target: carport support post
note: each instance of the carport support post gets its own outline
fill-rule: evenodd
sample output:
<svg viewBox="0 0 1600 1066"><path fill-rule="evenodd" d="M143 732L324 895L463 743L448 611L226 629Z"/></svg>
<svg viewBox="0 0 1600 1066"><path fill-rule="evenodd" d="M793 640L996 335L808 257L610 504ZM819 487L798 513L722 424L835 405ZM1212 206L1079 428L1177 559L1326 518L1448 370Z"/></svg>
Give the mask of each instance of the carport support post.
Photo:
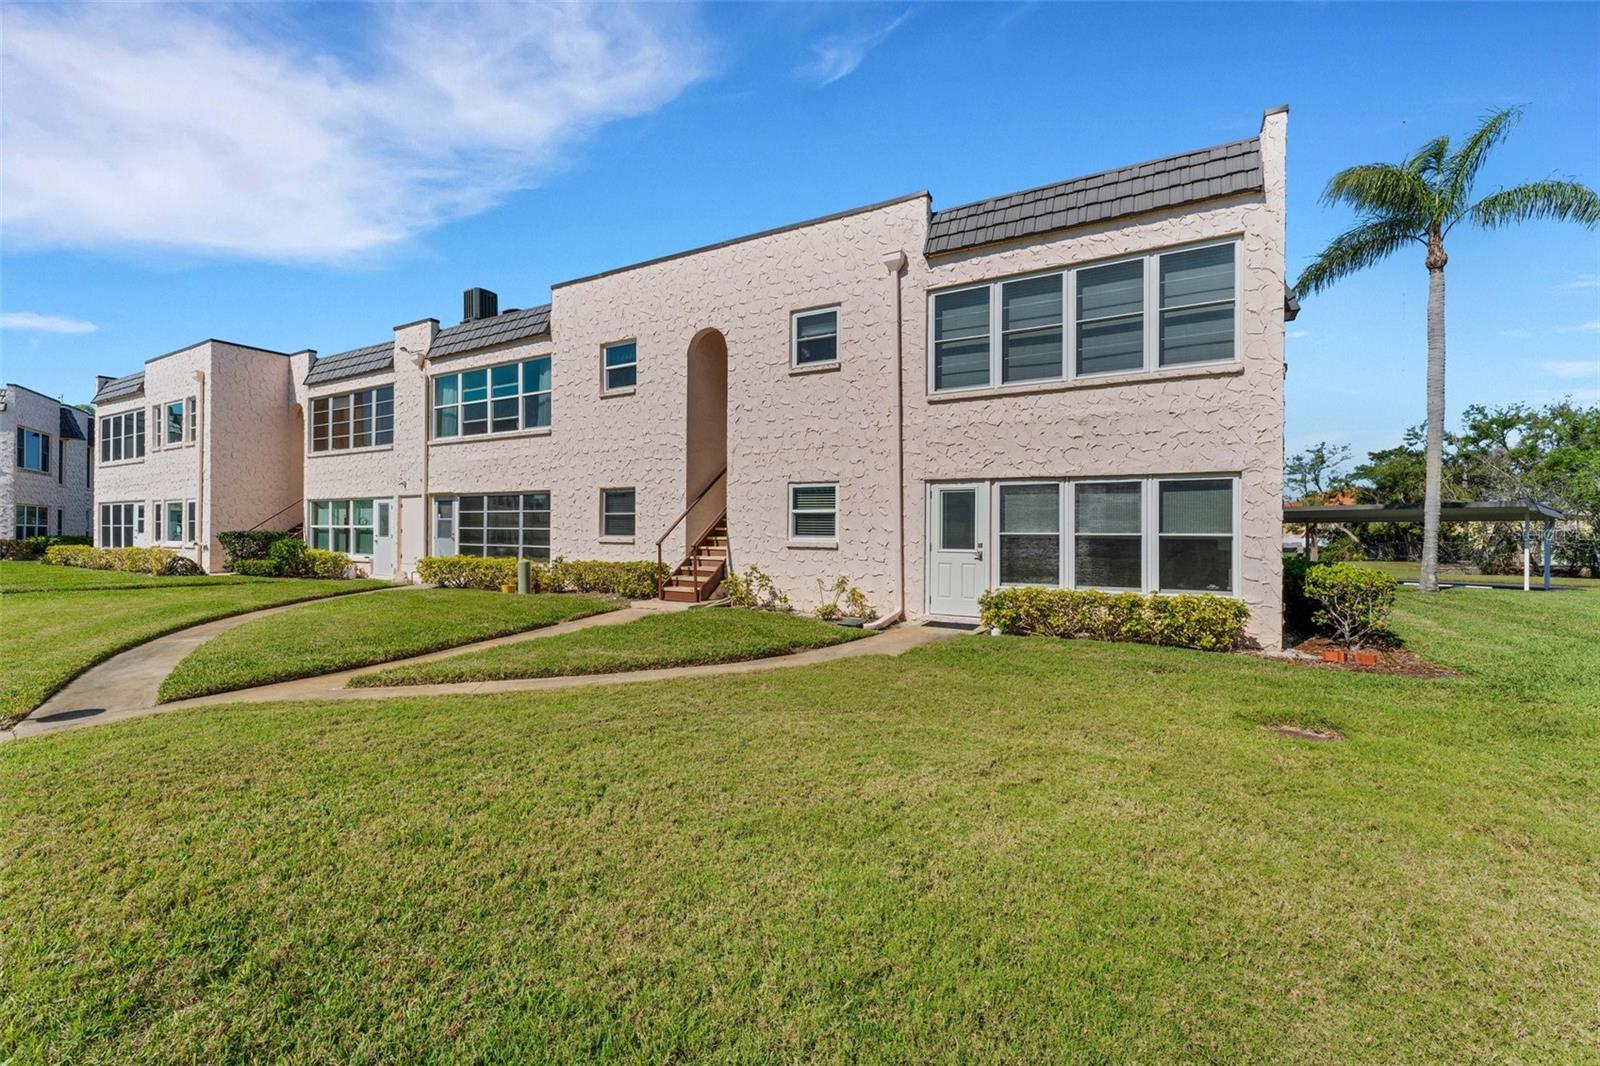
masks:
<svg viewBox="0 0 1600 1066"><path fill-rule="evenodd" d="M1547 521L1542 532L1542 562L1543 584L1544 590L1549 591L1551 587L1551 569L1553 538L1553 523Z"/></svg>
<svg viewBox="0 0 1600 1066"><path fill-rule="evenodd" d="M529 594L530 578L530 560L520 558L517 569L517 592L524 595Z"/></svg>
<svg viewBox="0 0 1600 1066"><path fill-rule="evenodd" d="M1523 526L1522 547L1523 591L1530 591L1530 521L1525 516Z"/></svg>

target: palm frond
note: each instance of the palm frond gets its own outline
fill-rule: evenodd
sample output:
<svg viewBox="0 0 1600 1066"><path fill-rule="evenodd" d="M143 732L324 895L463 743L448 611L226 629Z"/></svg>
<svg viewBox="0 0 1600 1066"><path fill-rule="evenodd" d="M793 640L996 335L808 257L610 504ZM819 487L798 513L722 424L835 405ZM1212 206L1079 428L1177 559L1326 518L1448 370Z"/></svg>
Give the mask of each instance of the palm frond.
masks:
<svg viewBox="0 0 1600 1066"><path fill-rule="evenodd" d="M1320 201L1325 205L1348 204L1370 220L1402 218L1419 222L1434 217L1435 193L1420 175L1407 167L1385 163L1376 163L1353 166L1340 171L1328 182Z"/></svg>
<svg viewBox="0 0 1600 1066"><path fill-rule="evenodd" d="M1338 280L1380 262L1412 240L1424 241L1412 219L1379 219L1361 224L1335 238L1300 276L1294 286L1296 293L1303 296L1326 289Z"/></svg>
<svg viewBox="0 0 1600 1066"><path fill-rule="evenodd" d="M1455 153L1446 160L1444 170L1446 177L1444 193L1445 204L1452 219L1460 217L1468 208L1467 200L1474 180L1494 148L1506 138L1521 119L1523 112L1521 107L1509 107L1489 114L1480 126Z"/></svg>
<svg viewBox="0 0 1600 1066"><path fill-rule="evenodd" d="M1535 219L1578 222L1591 229L1600 223L1600 194L1576 181L1552 181L1528 183L1492 193L1472 206L1469 213L1472 223L1483 228L1499 228Z"/></svg>
<svg viewBox="0 0 1600 1066"><path fill-rule="evenodd" d="M1440 136L1426 143L1403 164L1405 168L1425 178L1427 175L1441 172L1444 168L1449 152L1449 136Z"/></svg>

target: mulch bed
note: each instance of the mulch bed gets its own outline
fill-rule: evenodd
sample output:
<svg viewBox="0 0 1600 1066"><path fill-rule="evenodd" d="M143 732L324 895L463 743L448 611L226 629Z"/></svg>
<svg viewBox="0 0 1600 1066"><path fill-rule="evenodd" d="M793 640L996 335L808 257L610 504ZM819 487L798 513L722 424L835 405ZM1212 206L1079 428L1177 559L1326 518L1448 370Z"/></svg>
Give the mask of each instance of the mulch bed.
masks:
<svg viewBox="0 0 1600 1066"><path fill-rule="evenodd" d="M1378 660L1376 664L1364 665L1352 661L1331 662L1321 659L1325 650L1341 649L1341 645L1319 636L1307 639L1293 646L1286 659L1299 664L1337 670L1428 678L1440 678L1457 676L1453 671L1428 661L1415 653L1398 646L1368 645L1361 650L1376 653Z"/></svg>

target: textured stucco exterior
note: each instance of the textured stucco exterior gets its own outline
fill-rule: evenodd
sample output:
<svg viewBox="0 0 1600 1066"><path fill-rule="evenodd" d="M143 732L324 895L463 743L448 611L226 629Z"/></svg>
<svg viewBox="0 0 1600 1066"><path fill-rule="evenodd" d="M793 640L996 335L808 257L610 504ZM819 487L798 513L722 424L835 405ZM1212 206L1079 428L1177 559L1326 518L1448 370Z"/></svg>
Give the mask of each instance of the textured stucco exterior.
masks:
<svg viewBox="0 0 1600 1066"><path fill-rule="evenodd" d="M0 435L6 450L0 465L0 539L12 539L16 534L14 524L17 506L47 507L49 534L79 536L89 534L88 518L94 493L88 440L64 438L60 431L63 406L60 401L15 384L6 384L0 394L4 406L0 413ZM49 470L41 472L22 467L16 462L13 445L18 427L49 435ZM68 407L66 416L75 420L85 439L91 434L90 416Z"/></svg>

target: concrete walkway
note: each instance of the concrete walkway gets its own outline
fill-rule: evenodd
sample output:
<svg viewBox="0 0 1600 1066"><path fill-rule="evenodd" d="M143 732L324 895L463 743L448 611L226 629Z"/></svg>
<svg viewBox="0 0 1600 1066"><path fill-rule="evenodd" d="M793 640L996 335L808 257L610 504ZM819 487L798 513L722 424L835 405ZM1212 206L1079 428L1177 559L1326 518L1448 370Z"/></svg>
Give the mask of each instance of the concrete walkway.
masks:
<svg viewBox="0 0 1600 1066"><path fill-rule="evenodd" d="M254 619L301 605L289 605L207 623L160 638L120 654L86 672L9 731L0 732L0 740L24 738L77 729L175 709L246 702L360 700L406 697L535 691L735 673L809 665L865 655L895 655L960 631L916 624L901 624L869 637L838 645L756 660L605 674L372 688L346 688L351 677L409 664L423 663L489 647L558 635L600 625L620 624L687 606L642 600L620 610L398 660L312 677L162 704L155 702L160 683L190 651L219 633Z"/></svg>

